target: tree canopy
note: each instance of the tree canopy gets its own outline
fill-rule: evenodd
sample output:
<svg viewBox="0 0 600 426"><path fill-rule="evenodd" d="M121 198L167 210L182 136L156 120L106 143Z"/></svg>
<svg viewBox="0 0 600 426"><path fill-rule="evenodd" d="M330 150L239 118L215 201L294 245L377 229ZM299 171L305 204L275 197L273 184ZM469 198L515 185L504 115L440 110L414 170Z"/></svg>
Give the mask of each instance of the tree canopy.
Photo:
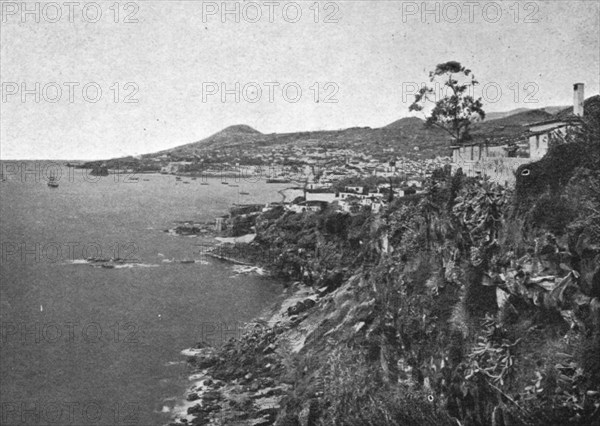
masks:
<svg viewBox="0 0 600 426"><path fill-rule="evenodd" d="M440 128L449 133L457 144L463 143L471 139L469 132L470 125L474 122L485 118L485 113L482 108L481 98L475 99L473 95L473 89L478 83L470 70L456 61L450 61L436 65L436 69L429 73L430 84L422 87L417 94L414 101L409 108L410 111L424 111L428 102L433 103L433 107L426 118L426 124Z"/></svg>

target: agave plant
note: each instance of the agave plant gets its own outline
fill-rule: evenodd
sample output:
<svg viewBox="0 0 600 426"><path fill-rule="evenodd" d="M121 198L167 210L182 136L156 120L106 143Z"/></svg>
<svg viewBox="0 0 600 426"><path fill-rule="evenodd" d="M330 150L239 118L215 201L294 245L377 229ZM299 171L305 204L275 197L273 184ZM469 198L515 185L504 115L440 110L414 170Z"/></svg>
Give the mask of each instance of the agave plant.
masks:
<svg viewBox="0 0 600 426"><path fill-rule="evenodd" d="M462 231L463 238L470 250L469 255L480 263L486 259L490 254L488 249L498 245L497 239L503 223L503 211L508 204L509 196L506 189L499 185L488 181L484 181L481 184L473 184L464 188L456 199L453 209L453 213Z"/></svg>

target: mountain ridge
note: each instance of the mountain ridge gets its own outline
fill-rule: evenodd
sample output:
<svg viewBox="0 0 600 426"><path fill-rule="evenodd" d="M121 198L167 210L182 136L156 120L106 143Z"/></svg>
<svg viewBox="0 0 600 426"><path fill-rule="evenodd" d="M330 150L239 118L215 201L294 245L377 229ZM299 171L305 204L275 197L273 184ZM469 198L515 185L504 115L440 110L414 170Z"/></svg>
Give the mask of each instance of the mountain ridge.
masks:
<svg viewBox="0 0 600 426"><path fill-rule="evenodd" d="M166 155L172 160L213 157L218 152L222 159L231 157L244 161L259 153L269 153L278 149L310 148L339 149L347 148L367 154L374 153L382 154L387 152L393 155L416 159L433 158L439 155L450 155L451 138L445 131L433 126L426 126L424 120L418 117L411 116L401 118L380 128L356 127L338 130L321 130L266 134L245 124L232 125L206 138L172 148L142 155L143 160ZM520 108L505 112L488 114L494 117L474 124L471 133L474 139L514 138L522 135L531 124L554 118L561 118L572 112L572 107L546 107L536 109ZM585 111L600 101L600 94L585 100Z"/></svg>

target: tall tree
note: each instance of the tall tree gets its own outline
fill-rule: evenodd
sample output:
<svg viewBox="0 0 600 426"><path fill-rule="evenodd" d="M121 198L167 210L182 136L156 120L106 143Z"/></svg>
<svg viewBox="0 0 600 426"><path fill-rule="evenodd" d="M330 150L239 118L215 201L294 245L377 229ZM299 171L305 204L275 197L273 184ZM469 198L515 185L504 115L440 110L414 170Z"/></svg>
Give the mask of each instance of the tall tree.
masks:
<svg viewBox="0 0 600 426"><path fill-rule="evenodd" d="M444 130L452 136L454 143L459 144L471 139L469 132L470 125L474 122L485 118L485 113L482 108L481 98L476 99L472 96L475 87L478 83L470 70L455 61L451 61L436 65L436 70L429 72L430 85L424 85L415 96L415 101L409 106L409 111L424 111L428 102L434 103L425 124L437 127Z"/></svg>

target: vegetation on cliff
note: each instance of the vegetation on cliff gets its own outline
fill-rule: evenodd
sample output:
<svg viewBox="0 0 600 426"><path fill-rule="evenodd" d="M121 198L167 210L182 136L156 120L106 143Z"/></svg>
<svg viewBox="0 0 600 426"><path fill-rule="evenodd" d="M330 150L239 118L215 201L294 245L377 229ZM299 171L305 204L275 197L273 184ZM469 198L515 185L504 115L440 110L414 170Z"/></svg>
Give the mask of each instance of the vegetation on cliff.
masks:
<svg viewBox="0 0 600 426"><path fill-rule="evenodd" d="M267 254L272 270L315 289L313 302L290 309L291 320L276 323L276 331L268 333L270 364L278 366L268 376L287 386L274 413L261 424L294 425L541 425L562 424L585 425L600 423L600 160L600 142L596 133L589 130L569 141L569 152L585 150L584 160L561 165L561 179L546 179L550 173L542 173L534 183L518 178L516 194L500 186L439 170L429 182L424 197L396 200L378 215L365 211L353 215L333 210L298 214L278 208L258 215L255 222L257 237L249 249ZM542 162L556 164L566 148L559 143ZM245 344L243 340L230 346L223 365ZM260 358L248 363L239 374L265 363ZM546 167L537 163L531 169Z"/></svg>

